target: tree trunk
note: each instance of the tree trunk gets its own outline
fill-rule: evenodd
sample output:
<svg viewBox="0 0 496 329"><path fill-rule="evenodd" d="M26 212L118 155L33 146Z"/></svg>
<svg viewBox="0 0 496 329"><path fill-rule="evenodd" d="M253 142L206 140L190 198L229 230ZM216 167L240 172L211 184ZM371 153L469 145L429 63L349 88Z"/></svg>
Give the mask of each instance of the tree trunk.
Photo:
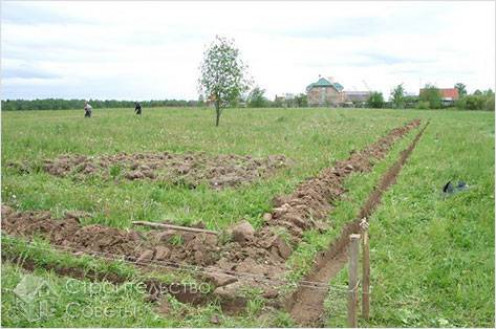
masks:
<svg viewBox="0 0 496 329"><path fill-rule="evenodd" d="M220 126L219 125L220 118L221 114L220 104L216 101L215 105L216 111L216 127Z"/></svg>

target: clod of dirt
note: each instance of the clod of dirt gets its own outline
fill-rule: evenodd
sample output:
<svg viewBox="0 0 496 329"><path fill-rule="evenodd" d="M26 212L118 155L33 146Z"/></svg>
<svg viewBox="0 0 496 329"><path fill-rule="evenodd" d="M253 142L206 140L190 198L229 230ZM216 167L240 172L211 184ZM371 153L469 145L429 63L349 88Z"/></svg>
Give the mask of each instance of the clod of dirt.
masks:
<svg viewBox="0 0 496 329"><path fill-rule="evenodd" d="M271 248L272 248L276 251L279 256L285 260L287 260L293 251L290 245L283 240L282 238L278 237L274 240L274 241Z"/></svg>
<svg viewBox="0 0 496 329"><path fill-rule="evenodd" d="M213 295L223 299L226 300L243 300L245 299L241 296L242 290L245 286L243 283L238 281L227 285L218 287L213 291Z"/></svg>
<svg viewBox="0 0 496 329"><path fill-rule="evenodd" d="M156 235L159 241L165 242L169 242L171 238L172 238L177 235L177 232L173 230L165 230L167 231L159 232Z"/></svg>
<svg viewBox="0 0 496 329"><path fill-rule="evenodd" d="M114 228L98 225L90 225L79 228L72 236L66 237L68 244L76 246L81 246L96 251L105 253L121 255L134 254L136 246L136 243L128 238L128 232Z"/></svg>
<svg viewBox="0 0 496 329"><path fill-rule="evenodd" d="M262 294L262 297L269 299L273 299L278 297L279 296L279 292L275 289L271 287L264 287L264 290Z"/></svg>
<svg viewBox="0 0 496 329"><path fill-rule="evenodd" d="M218 272L214 267L211 272L206 272L203 276L205 280L211 282L215 287L219 287L227 285L233 283L237 281L237 278L234 276L222 273L223 272Z"/></svg>
<svg viewBox="0 0 496 329"><path fill-rule="evenodd" d="M171 252L169 248L162 246L159 246L155 247L155 256L152 258L155 260L160 261L168 259L169 255L170 257Z"/></svg>
<svg viewBox="0 0 496 329"><path fill-rule="evenodd" d="M182 241L187 244L189 242L196 238L198 236L194 233L184 232L179 232L179 236L181 236Z"/></svg>
<svg viewBox="0 0 496 329"><path fill-rule="evenodd" d="M251 224L245 220L243 220L232 229L232 234L233 240L242 244L246 242L250 241L254 238L255 230Z"/></svg>
<svg viewBox="0 0 496 329"><path fill-rule="evenodd" d="M141 171L137 170L130 172L125 175L126 178L130 180L141 179L143 179L145 176Z"/></svg>
<svg viewBox="0 0 496 329"><path fill-rule="evenodd" d="M263 277L269 274L270 274L271 267L264 264L259 264L252 258L247 258L244 260L236 266L236 271L242 273L249 273L257 275Z"/></svg>
<svg viewBox="0 0 496 329"><path fill-rule="evenodd" d="M145 250L138 258L136 262L139 263L149 262L153 259L154 255L154 250Z"/></svg>
<svg viewBox="0 0 496 329"><path fill-rule="evenodd" d="M189 242L185 244L183 249L186 253L187 257L194 260L196 264L207 265L211 265L218 259L218 255L219 247L216 246L218 242L217 237L210 235L203 234L197 235L189 234L194 236Z"/></svg>

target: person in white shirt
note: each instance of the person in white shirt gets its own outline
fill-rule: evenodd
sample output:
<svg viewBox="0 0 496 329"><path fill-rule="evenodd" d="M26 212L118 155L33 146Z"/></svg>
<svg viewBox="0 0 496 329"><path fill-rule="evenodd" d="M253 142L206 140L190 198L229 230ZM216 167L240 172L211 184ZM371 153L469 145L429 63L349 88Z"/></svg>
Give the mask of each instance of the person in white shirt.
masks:
<svg viewBox="0 0 496 329"><path fill-rule="evenodd" d="M85 101L85 107L84 105L85 114L85 118L88 117L88 118L91 117L92 111L92 106L87 102L89 101Z"/></svg>

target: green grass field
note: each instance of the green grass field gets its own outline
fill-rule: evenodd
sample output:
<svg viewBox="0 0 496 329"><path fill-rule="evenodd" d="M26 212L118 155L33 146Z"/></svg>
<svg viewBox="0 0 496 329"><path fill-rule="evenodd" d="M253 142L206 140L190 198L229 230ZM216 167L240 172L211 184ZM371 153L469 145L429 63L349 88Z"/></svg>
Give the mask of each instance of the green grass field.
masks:
<svg viewBox="0 0 496 329"><path fill-rule="evenodd" d="M136 117L130 109L94 110L94 117L86 121L80 111L2 112L2 202L19 210L49 210L61 216L65 210L87 211L94 216L88 222L128 229L131 220L159 221L168 219L180 224L187 224L202 220L209 229L223 229L244 218L256 226L260 224L262 215L271 209L271 199L289 193L301 182L348 155L352 149L358 150L386 134L389 130L415 118L432 121L399 176L396 184L384 195L382 204L371 218L372 301L370 326L388 327L431 326L494 327L494 113L475 112L324 109L242 109L226 110L217 129L214 125L214 111L202 109L146 109L142 117ZM269 178L241 187L216 191L205 186L194 190L164 182L89 179L83 182L51 176L41 171L22 175L5 165L9 162L28 162L34 167L61 154L73 153L91 155L165 151L176 153L203 151L209 154L234 154L260 156L283 154L294 161L292 165ZM279 310L269 317L259 317L265 307L261 299L253 298L242 316L224 316L216 304L194 308L171 299L171 312L159 316L139 291L125 292L116 288L108 294L73 294L65 289L70 279L39 269L34 274L47 280L59 296L51 317L29 321L15 305L12 290L26 274L14 264L2 264L2 326L53 326L213 326L211 316L220 316L220 326L293 326L287 314ZM329 218L339 227L353 218L381 175L411 141L415 133L411 133L394 147L386 159L377 165L371 173L354 175L346 181L347 193ZM307 270L317 250L323 248L337 235L335 230L326 237L310 231L289 261L294 278L299 278ZM88 313L113 305L115 310L125 312L116 316L67 316L66 306L74 301ZM447 198L440 191L449 179L466 181L468 190ZM328 299L328 326L343 326L347 324L332 313L333 301ZM333 282L344 283L347 275L345 269ZM41 252L32 257L48 257Z"/></svg>
<svg viewBox="0 0 496 329"><path fill-rule="evenodd" d="M219 192L208 189L191 190L157 182L124 182L112 184L95 180L82 184L68 179L56 179L44 173L22 176L2 173L3 183L2 195L4 202L13 203L20 209L48 209L58 213L68 209L84 210L93 214L96 222L118 227L127 227L131 219L152 220L170 219L179 223L188 223L203 220L209 228L218 229L244 218L256 225L264 211L269 210L271 205L270 200L277 195L288 193L306 177L311 177L337 159L345 158L350 150L359 149L386 133L389 129L401 125L410 116L405 113L393 116L383 113L376 113L373 117L363 115L363 111L344 111L298 110L228 110L222 118L222 126L216 129L212 124L212 110L162 110L148 110L143 117L135 116L128 110L95 111L94 117L85 121L78 111L4 113L2 119L2 164L12 161L27 161L35 164L65 153L75 153L89 155L167 151L175 153L190 151L203 151L209 154L236 154L260 156L283 154L295 161L295 165L268 180L240 189L227 189Z"/></svg>

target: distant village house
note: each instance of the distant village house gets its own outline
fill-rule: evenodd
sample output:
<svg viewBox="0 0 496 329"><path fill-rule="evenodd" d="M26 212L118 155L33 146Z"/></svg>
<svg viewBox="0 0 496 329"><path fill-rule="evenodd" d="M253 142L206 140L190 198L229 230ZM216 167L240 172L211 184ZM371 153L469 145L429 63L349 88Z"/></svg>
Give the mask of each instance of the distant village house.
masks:
<svg viewBox="0 0 496 329"><path fill-rule="evenodd" d="M454 88L438 88L439 93L441 97L443 106L450 106L454 105L455 101L459 99L459 96L458 89ZM422 88L421 90L420 88L419 94L422 95L422 94L426 89Z"/></svg>
<svg viewBox="0 0 496 329"><path fill-rule="evenodd" d="M318 81L307 86L306 91L307 93L308 105L312 107L319 106L336 106L340 104L344 103L345 100L343 91L343 87L340 83L332 81L334 79L330 78L326 79L321 76Z"/></svg>
<svg viewBox="0 0 496 329"><path fill-rule="evenodd" d="M319 80L316 82L309 85L306 90L307 91L308 105L311 106L330 106L334 107L338 106L351 107L365 107L368 99L371 95L371 91L344 91L344 87L339 83L334 81L332 77L326 78L328 79L319 76Z"/></svg>

